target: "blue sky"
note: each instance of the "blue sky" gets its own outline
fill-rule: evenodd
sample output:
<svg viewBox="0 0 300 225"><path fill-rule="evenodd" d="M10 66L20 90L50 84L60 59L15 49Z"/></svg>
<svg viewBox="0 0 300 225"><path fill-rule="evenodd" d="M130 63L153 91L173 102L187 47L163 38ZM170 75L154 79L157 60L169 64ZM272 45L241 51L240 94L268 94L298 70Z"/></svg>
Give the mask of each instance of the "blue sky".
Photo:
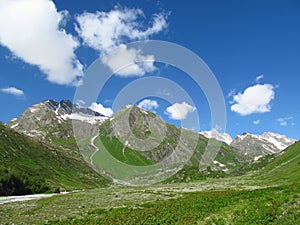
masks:
<svg viewBox="0 0 300 225"><path fill-rule="evenodd" d="M227 132L232 136L245 132L260 133L267 131L279 133L298 139L300 138L300 108L298 103L300 76L300 2L293 0L283 1L193 1L175 2L170 0L164 1L98 1L90 0L73 3L61 0L52 1L42 0L37 4L35 0L0 0L0 62L1 68L0 91L1 110L0 121L7 122L12 118L18 116L28 107L46 99L73 99L78 81L85 78L86 71L90 64L100 56L107 57L106 65L113 70L117 66L109 55L111 50L123 51L121 56L142 57L152 60L150 56L131 51L126 45L131 41L154 39L176 43L189 49L202 58L213 72L219 83L225 99L227 116ZM97 100L96 109L109 113L115 98L123 87L138 79L145 77L162 77L178 83L193 98L193 103L180 100L172 105L168 101L152 96L141 99L137 104L146 99L141 105L158 113L163 119L180 126L180 119L187 120L191 114L198 113L200 122L200 130L211 130L210 108L204 94L188 76L176 68L157 63L136 64L136 67L129 67L109 79ZM113 11L122 20L105 19L113 15ZM116 29L119 33L109 34L110 27ZM195 128L192 123L186 123L189 129Z"/></svg>

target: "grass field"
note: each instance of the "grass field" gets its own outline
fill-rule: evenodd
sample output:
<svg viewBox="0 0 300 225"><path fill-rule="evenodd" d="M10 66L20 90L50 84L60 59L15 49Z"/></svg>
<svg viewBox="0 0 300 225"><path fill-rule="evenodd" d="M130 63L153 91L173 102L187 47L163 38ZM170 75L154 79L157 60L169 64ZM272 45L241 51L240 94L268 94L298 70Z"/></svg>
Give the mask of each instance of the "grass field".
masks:
<svg viewBox="0 0 300 225"><path fill-rule="evenodd" d="M263 185L264 180L254 180L250 175L236 178L208 179L202 182L174 184L156 185L148 187L120 187L114 186L105 188L74 192L64 195L60 195L45 199L18 203L11 203L0 205L0 220L2 224L21 224L25 221L30 224L269 224L299 224L300 212L300 184Z"/></svg>

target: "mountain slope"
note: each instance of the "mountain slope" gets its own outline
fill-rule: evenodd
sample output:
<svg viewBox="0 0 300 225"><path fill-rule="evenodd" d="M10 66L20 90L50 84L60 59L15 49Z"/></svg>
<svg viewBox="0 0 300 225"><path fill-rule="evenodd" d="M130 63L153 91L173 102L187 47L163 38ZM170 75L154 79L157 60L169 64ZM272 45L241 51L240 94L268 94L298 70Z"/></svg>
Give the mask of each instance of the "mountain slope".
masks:
<svg viewBox="0 0 300 225"><path fill-rule="evenodd" d="M49 144L42 142L19 133L1 124L0 125L0 163L2 167L0 176L2 180L12 171L14 176L18 175L20 180L22 177L26 177L39 180L39 184L46 188L37 192L44 191L48 189L52 190L57 189L63 189L67 190L94 187L107 184L107 181L95 172L87 165L78 151L60 147L55 147Z"/></svg>

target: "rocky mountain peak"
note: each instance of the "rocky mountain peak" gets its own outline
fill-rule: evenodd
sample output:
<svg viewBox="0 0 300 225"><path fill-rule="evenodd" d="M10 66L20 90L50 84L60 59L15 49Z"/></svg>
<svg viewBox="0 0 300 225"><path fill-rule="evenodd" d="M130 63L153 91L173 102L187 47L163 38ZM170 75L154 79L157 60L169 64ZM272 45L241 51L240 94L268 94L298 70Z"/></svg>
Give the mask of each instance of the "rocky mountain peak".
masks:
<svg viewBox="0 0 300 225"><path fill-rule="evenodd" d="M108 118L98 112L92 110L88 108L82 108L76 104L74 104L69 100L62 100L58 102L50 99L39 103L32 106L25 110L25 111L19 118L13 119L8 123L8 126L18 131L34 137L45 139L49 136L66 137L72 137L73 133L71 120L74 120L92 124L100 124Z"/></svg>

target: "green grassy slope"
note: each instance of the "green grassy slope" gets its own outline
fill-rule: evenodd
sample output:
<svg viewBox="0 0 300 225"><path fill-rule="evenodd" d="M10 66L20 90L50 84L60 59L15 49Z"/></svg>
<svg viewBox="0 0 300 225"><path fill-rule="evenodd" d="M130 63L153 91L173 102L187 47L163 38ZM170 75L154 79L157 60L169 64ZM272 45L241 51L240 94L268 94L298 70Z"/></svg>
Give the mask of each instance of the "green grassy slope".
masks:
<svg viewBox="0 0 300 225"><path fill-rule="evenodd" d="M87 188L100 186L107 183L107 181L91 169L86 163L78 152L79 151L60 147L55 147L49 144L42 142L36 140L19 133L1 124L0 125L0 178L5 183L3 180L8 180L12 177L17 177L18 179L14 178L8 182L12 183L14 180L19 180L24 183L28 182L32 183L31 180L37 179L39 184L47 187L50 191L59 188L63 190ZM28 178L30 181L24 181L24 177ZM45 189L37 191L38 192L44 191Z"/></svg>
<svg viewBox="0 0 300 225"><path fill-rule="evenodd" d="M290 182L288 183L300 182L300 141L299 141L287 148L282 154L278 156L271 162L264 167L261 171L261 173L260 178L264 179L273 183L283 183Z"/></svg>
<svg viewBox="0 0 300 225"><path fill-rule="evenodd" d="M144 156L138 151L132 149L128 147L124 147L124 145L115 137L110 138L109 133L105 130L108 130L109 121L105 121L100 127L99 134L100 132L100 138L102 143L112 156L118 160L127 164L132 165L138 166L151 165L152 163L151 161ZM94 143L97 145L97 142ZM112 132L111 129L110 132Z"/></svg>

